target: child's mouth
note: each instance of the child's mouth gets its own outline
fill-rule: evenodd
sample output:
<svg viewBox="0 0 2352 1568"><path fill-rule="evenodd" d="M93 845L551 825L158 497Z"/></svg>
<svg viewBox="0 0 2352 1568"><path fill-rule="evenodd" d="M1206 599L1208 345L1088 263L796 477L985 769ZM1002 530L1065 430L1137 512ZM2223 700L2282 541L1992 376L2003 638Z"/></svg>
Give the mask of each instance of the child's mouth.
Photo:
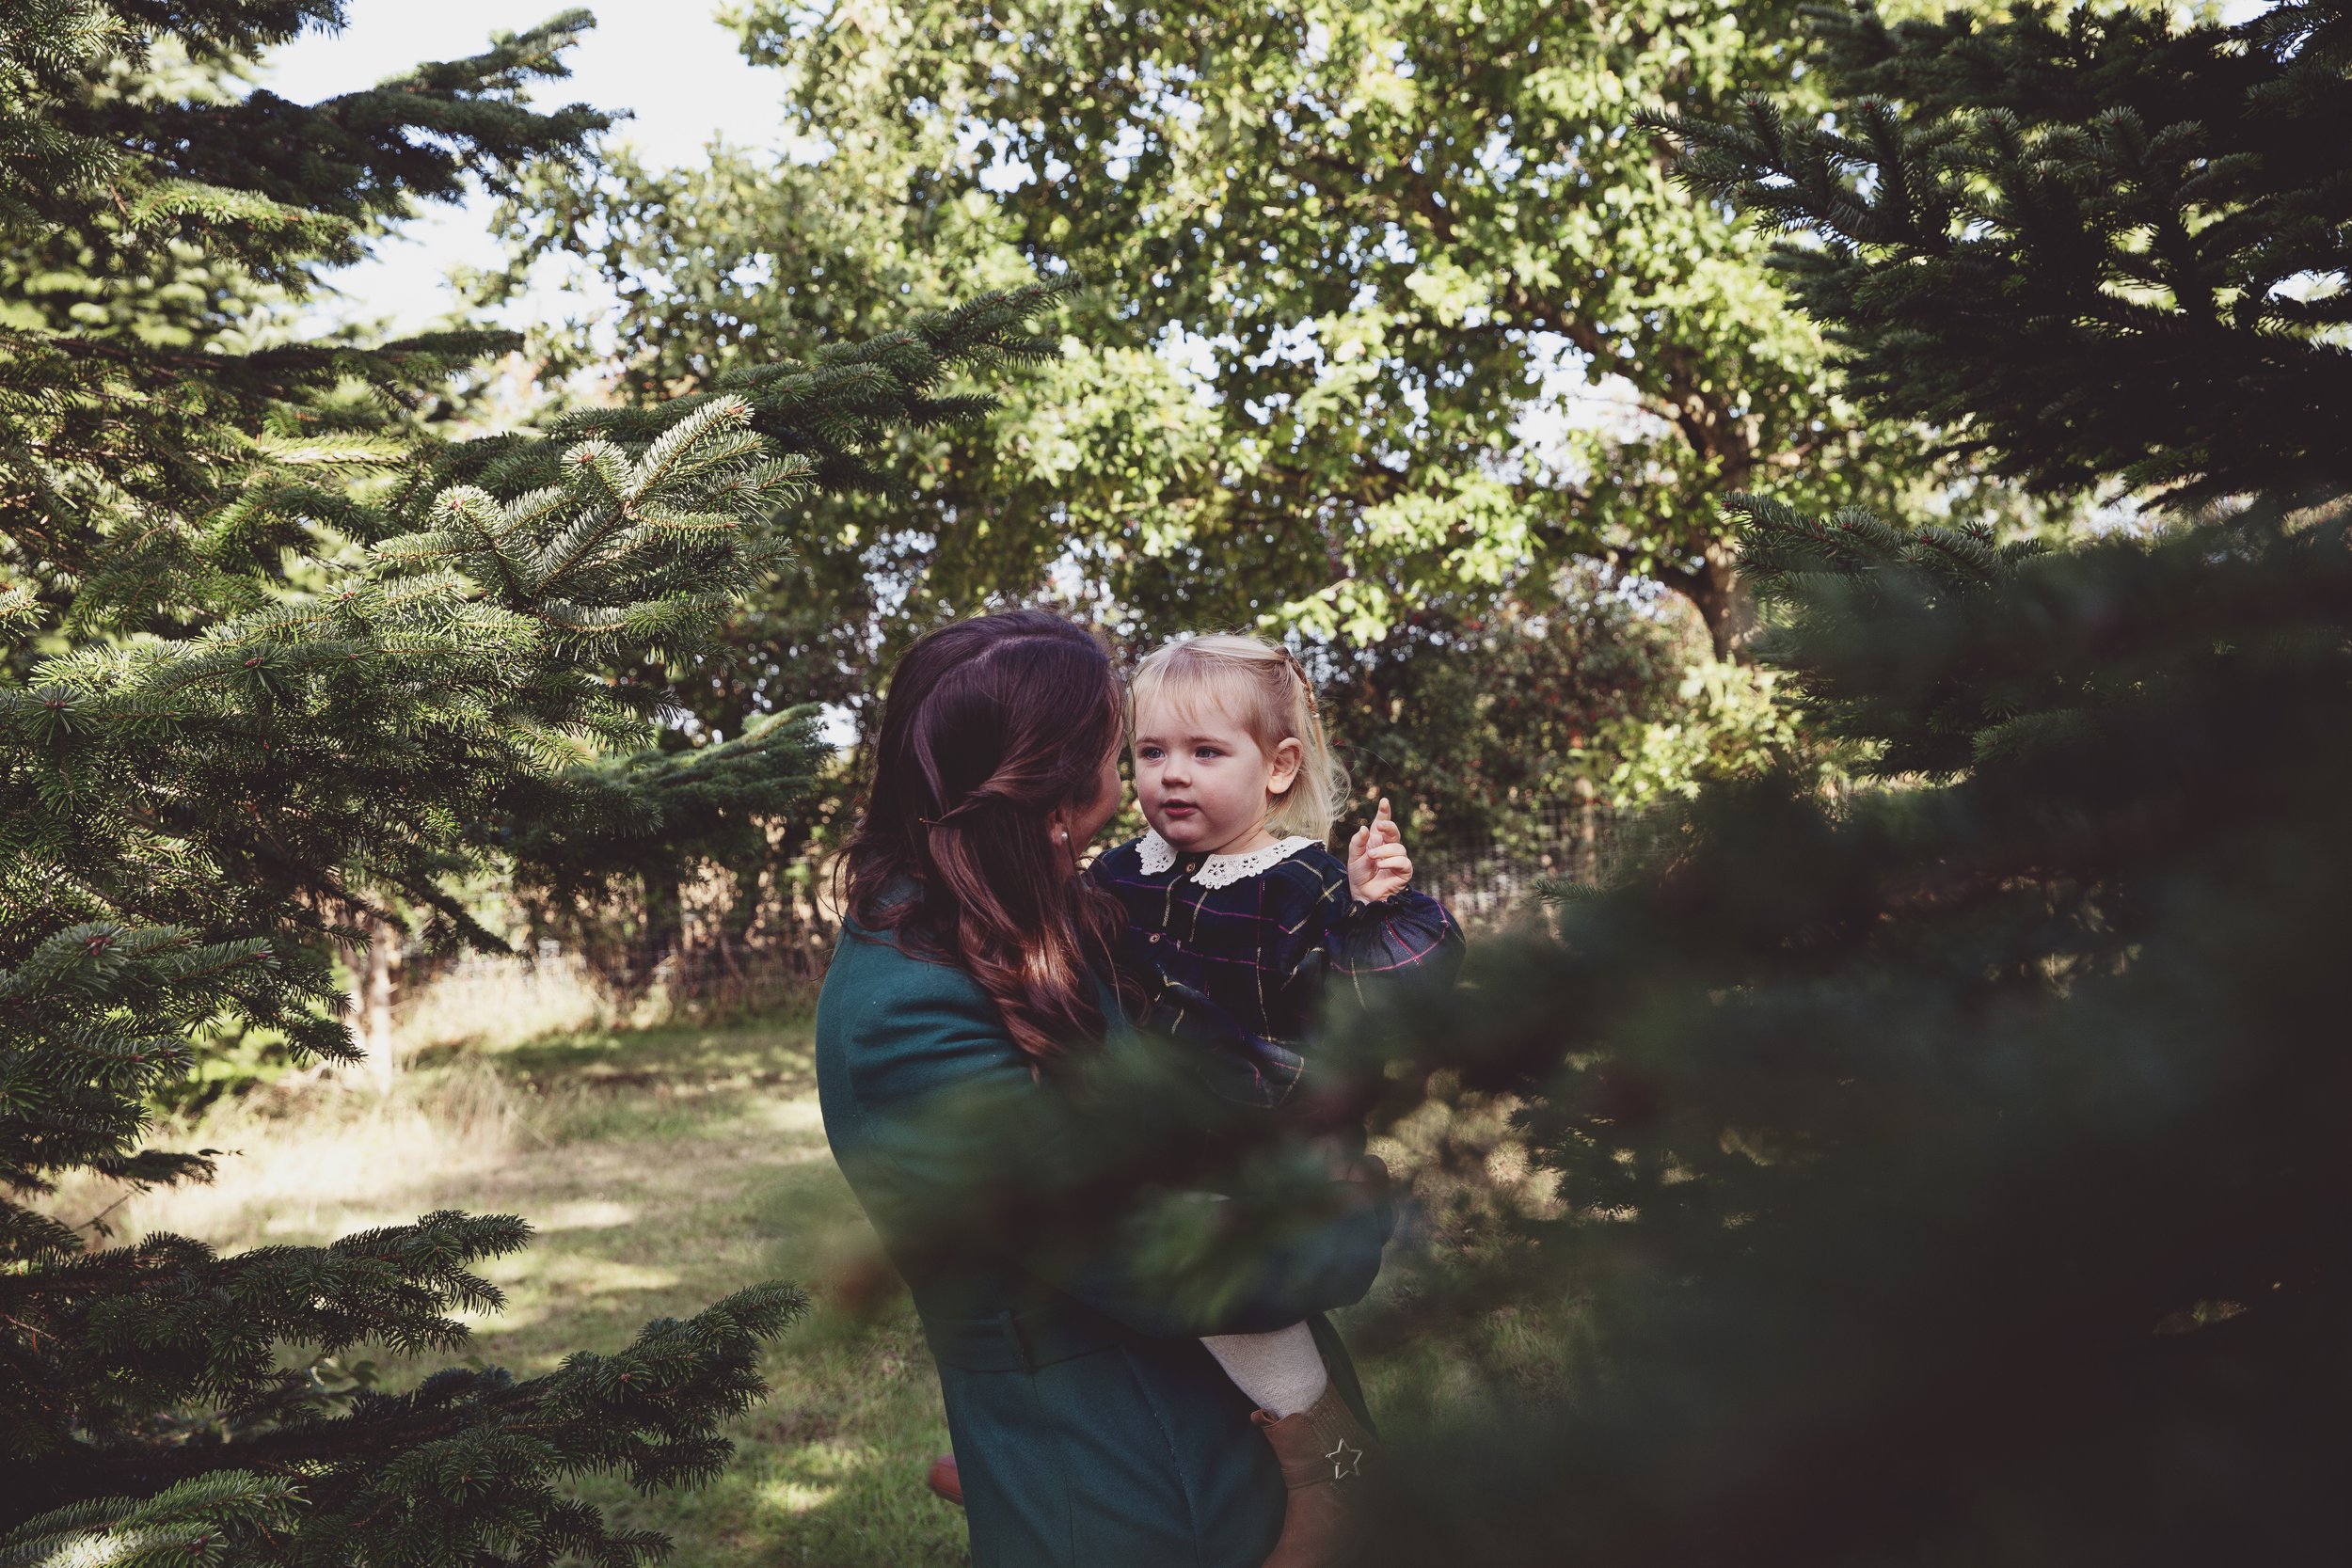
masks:
<svg viewBox="0 0 2352 1568"><path fill-rule="evenodd" d="M1170 801L1164 803L1161 809L1164 815L1174 820L1184 820L1197 814L1197 807L1190 803Z"/></svg>

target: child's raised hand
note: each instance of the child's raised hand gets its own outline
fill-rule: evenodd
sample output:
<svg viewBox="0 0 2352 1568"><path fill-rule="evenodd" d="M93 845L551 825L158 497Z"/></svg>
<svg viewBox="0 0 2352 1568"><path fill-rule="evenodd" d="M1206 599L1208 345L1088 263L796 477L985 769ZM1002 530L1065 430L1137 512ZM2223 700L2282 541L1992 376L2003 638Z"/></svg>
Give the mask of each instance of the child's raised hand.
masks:
<svg viewBox="0 0 2352 1568"><path fill-rule="evenodd" d="M1359 902L1378 902L1409 885L1412 872L1411 860L1402 842L1401 832L1392 819L1389 800L1381 798L1373 822L1354 833L1348 847L1347 868L1352 896Z"/></svg>

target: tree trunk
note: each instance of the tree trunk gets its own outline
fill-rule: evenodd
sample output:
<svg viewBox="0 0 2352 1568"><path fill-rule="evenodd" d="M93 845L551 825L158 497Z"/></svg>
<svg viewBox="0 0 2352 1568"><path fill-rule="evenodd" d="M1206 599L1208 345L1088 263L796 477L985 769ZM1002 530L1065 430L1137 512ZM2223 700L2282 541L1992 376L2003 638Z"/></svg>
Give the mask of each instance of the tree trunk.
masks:
<svg viewBox="0 0 2352 1568"><path fill-rule="evenodd" d="M1736 549L1727 542L1709 542L1706 546L1700 566L1673 579L1673 584L1691 600L1707 627L1715 657L1722 661L1746 662L1746 645L1755 628L1754 607L1738 573Z"/></svg>
<svg viewBox="0 0 2352 1568"><path fill-rule="evenodd" d="M398 926L389 923L371 923L364 946L346 953L353 978L352 1007L354 1038L364 1055L359 1067L377 1092L389 1092L395 1082L397 1068L394 1051L392 1008L395 997L395 973L401 964L404 934Z"/></svg>

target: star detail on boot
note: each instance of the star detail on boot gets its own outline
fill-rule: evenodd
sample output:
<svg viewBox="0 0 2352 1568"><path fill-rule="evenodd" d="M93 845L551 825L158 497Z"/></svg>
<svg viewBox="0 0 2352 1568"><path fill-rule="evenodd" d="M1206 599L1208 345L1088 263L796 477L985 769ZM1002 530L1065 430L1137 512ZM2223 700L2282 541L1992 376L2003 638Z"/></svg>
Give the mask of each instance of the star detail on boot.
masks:
<svg viewBox="0 0 2352 1568"><path fill-rule="evenodd" d="M1334 1483L1359 1476L1364 1450L1354 1447L1342 1437L1333 1450L1323 1456L1334 1465Z"/></svg>

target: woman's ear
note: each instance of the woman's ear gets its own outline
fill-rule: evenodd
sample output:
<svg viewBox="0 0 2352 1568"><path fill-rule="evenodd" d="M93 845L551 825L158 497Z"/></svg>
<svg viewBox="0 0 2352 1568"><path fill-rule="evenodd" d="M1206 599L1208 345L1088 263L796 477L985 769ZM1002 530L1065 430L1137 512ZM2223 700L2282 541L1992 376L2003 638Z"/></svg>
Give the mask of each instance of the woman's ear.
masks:
<svg viewBox="0 0 2352 1568"><path fill-rule="evenodd" d="M1303 744L1296 737L1285 737L1274 750L1272 755L1273 770L1267 785L1269 793L1278 797L1286 795L1295 783L1304 762Z"/></svg>

